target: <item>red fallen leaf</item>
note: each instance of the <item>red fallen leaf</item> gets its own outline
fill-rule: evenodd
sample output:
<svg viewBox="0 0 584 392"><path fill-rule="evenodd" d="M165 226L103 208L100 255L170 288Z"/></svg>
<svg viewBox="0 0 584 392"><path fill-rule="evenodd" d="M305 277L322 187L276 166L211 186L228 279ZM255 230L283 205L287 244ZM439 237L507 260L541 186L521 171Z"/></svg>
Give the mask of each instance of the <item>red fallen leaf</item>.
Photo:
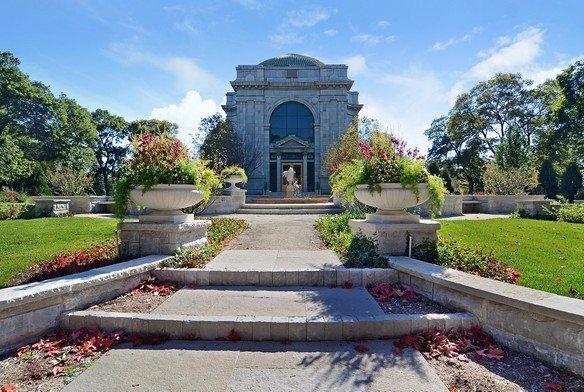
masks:
<svg viewBox="0 0 584 392"><path fill-rule="evenodd" d="M366 345L362 344L356 344L353 346L356 351L361 353L365 353L369 351L369 349Z"/></svg>
<svg viewBox="0 0 584 392"><path fill-rule="evenodd" d="M448 390L448 392L456 392L458 391L456 387L457 386L451 386Z"/></svg>
<svg viewBox="0 0 584 392"><path fill-rule="evenodd" d="M345 281L342 286L342 288L347 289L352 289L353 287L353 283L349 281Z"/></svg>
<svg viewBox="0 0 584 392"><path fill-rule="evenodd" d="M15 385L11 384L5 384L0 387L0 392L13 392L17 391L17 389Z"/></svg>
<svg viewBox="0 0 584 392"><path fill-rule="evenodd" d="M563 387L562 385L552 381L549 381L545 383L544 386L547 390L554 392L561 392L563 391Z"/></svg>
<svg viewBox="0 0 584 392"><path fill-rule="evenodd" d="M234 330L232 329L228 335L227 338L228 340L233 342L235 341L239 341L241 340L241 336Z"/></svg>
<svg viewBox="0 0 584 392"><path fill-rule="evenodd" d="M501 359L503 358L505 353L502 349L498 348L489 348L491 349L487 349L477 350L475 353L481 357L493 359Z"/></svg>
<svg viewBox="0 0 584 392"><path fill-rule="evenodd" d="M186 287L190 289L197 289L197 287L196 283L189 283L191 284L187 284Z"/></svg>
<svg viewBox="0 0 584 392"><path fill-rule="evenodd" d="M459 354L456 358L461 361L463 362L467 362L469 361L468 357L464 354Z"/></svg>
<svg viewBox="0 0 584 392"><path fill-rule="evenodd" d="M62 366L54 366L52 369L52 371L53 375L57 375L63 373L67 370L67 368Z"/></svg>

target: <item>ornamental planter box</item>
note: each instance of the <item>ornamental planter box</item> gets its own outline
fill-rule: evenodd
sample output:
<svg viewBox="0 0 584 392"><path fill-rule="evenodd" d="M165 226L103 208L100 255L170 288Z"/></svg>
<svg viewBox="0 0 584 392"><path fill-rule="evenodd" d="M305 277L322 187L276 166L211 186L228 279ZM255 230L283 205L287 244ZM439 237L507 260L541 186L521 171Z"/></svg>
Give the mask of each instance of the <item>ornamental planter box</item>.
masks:
<svg viewBox="0 0 584 392"><path fill-rule="evenodd" d="M181 184L158 184L146 190L142 187L137 187L129 193L133 202L148 209L144 214L139 215L139 222L125 222L119 224L120 245L119 250L122 257L140 257L153 254L160 255L170 255L182 248L192 248L201 246L207 242L207 230L210 225L210 220L195 220L192 214L185 214L180 210L196 204L203 200L203 194L195 185Z"/></svg>
<svg viewBox="0 0 584 392"><path fill-rule="evenodd" d="M428 200L429 196L427 184L418 184L418 195L412 190L404 187L398 183L381 183L379 191L369 189L367 185L358 185L355 193L356 199L365 204L377 208L377 212L366 216L366 220L350 220L349 224L353 232L362 234L377 241L378 254L387 255L408 255L410 247L424 242L437 240L437 231L440 227L440 223L432 220L421 220L419 215L406 213L405 209L414 207Z"/></svg>

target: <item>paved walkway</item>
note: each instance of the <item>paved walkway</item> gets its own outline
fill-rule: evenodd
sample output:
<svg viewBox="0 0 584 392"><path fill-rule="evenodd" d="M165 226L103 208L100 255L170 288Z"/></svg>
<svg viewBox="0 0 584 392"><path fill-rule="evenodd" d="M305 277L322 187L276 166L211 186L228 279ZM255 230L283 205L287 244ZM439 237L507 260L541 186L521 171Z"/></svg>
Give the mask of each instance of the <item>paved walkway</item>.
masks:
<svg viewBox="0 0 584 392"><path fill-rule="evenodd" d="M399 356L394 355L392 341L368 341L364 343L369 350L366 354L355 351L354 343L332 342L297 343L289 344L266 342L215 342L171 341L158 346L128 347L114 349L65 387L64 392L101 391L230 391L236 392L249 391L265 392L270 391L416 391L441 392L447 389L429 365L418 352L408 351Z"/></svg>

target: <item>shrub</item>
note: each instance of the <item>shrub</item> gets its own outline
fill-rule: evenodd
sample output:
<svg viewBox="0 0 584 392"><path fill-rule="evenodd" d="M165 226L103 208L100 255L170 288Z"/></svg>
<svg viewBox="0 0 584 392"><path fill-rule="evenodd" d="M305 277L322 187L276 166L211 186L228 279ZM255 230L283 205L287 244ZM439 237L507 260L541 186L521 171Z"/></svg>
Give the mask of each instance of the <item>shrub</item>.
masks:
<svg viewBox="0 0 584 392"><path fill-rule="evenodd" d="M248 182L248 178L246 174L244 169L238 166L234 165L227 167L221 171L220 176L221 182L225 182L228 177L232 175L236 175L241 177L242 179L242 183L245 184Z"/></svg>
<svg viewBox="0 0 584 392"><path fill-rule="evenodd" d="M558 209L555 214L558 221L561 221L575 223L584 223L584 203L572 204L565 203L561 205Z"/></svg>
<svg viewBox="0 0 584 392"><path fill-rule="evenodd" d="M359 148L362 157L354 160L350 163L341 165L331 176L332 189L334 194L341 195L345 201L351 201L355 199L354 193L357 185L367 184L369 189L374 192L381 192L380 183L401 183L402 187L410 189L417 195L419 194L418 185L427 182L430 194L431 211L438 214L444 201L445 190L442 180L437 176L430 175L425 167L423 157L419 156L417 149L407 150L404 142L394 138L390 139L391 145L387 147L382 136L378 135L379 140L368 143L363 141L359 142Z"/></svg>
<svg viewBox="0 0 584 392"><path fill-rule="evenodd" d="M21 284L59 277L92 269L112 264L119 261L117 244L114 241L106 244L93 247L86 250L69 253L64 253L59 255L53 259L43 263L31 266L29 270L15 277L13 284Z"/></svg>
<svg viewBox="0 0 584 392"><path fill-rule="evenodd" d="M248 228L248 224L244 220L231 218L212 218L210 226L207 235L208 243L197 248L189 249L182 249L176 252L174 256L164 262L165 267L182 268L200 268L215 257L227 243L243 231Z"/></svg>
<svg viewBox="0 0 584 392"><path fill-rule="evenodd" d="M545 160L542 164L539 171L538 178L539 182L542 186L545 194L547 198L551 199L555 199L557 195L558 191L558 181L557 174L552 164L551 160Z"/></svg>
<svg viewBox="0 0 584 392"><path fill-rule="evenodd" d="M503 169L500 168L493 162L486 165L483 175L484 189L487 194L504 195L522 195L527 194L536 187L538 183L536 173L534 169L526 166L518 168L510 167Z"/></svg>
<svg viewBox="0 0 584 392"><path fill-rule="evenodd" d="M29 201L29 198L25 195L15 191L9 190L3 190L5 191L0 191L0 203L24 203Z"/></svg>
<svg viewBox="0 0 584 392"><path fill-rule="evenodd" d="M27 203L0 203L0 220L23 219L32 218L34 215L34 205Z"/></svg>
<svg viewBox="0 0 584 392"><path fill-rule="evenodd" d="M191 184L196 186L203 192L206 201L215 189L219 188L221 184L216 174L211 170L207 168L204 162L194 160L189 156L187 148L178 140L167 134L156 136L148 134L132 138L133 157L126 162L124 175L117 181L114 194L116 216L122 221L128 208L130 190L138 186L143 186L145 191L157 184Z"/></svg>
<svg viewBox="0 0 584 392"><path fill-rule="evenodd" d="M388 264L381 258L377 254L375 241L361 235L353 235L350 227L348 223L350 219L363 219L366 214L359 212L345 212L335 215L327 215L320 218L315 222L315 227L320 234L324 243L340 256L342 263L348 268L385 268Z"/></svg>
<svg viewBox="0 0 584 392"><path fill-rule="evenodd" d="M575 162L570 162L572 163L568 164L561 178L561 183L562 191L563 195L567 197L570 202L573 202L575 196L582 187L583 183L583 177L578 166Z"/></svg>
<svg viewBox="0 0 584 392"><path fill-rule="evenodd" d="M50 170L47 169L46 178L53 195L64 196L86 195L90 191L92 184L92 177L88 174L77 168L69 167L58 164Z"/></svg>
<svg viewBox="0 0 584 392"><path fill-rule="evenodd" d="M424 261L440 265L476 275L509 283L516 284L519 277L519 272L498 260L491 254L487 254L479 250L468 248L449 241L440 240L437 242L424 242L413 247L412 252L412 257Z"/></svg>

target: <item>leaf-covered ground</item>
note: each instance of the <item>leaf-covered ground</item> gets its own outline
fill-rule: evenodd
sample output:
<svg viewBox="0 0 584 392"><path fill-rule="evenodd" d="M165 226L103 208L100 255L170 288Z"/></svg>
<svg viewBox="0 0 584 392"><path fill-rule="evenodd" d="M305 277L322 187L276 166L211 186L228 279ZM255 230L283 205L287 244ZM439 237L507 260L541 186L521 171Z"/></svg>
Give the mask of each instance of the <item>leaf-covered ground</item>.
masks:
<svg viewBox="0 0 584 392"><path fill-rule="evenodd" d="M519 270L521 275L517 284L524 286L571 297L584 298L584 224L526 219L492 219L479 221L471 220L441 221L442 227L439 231L439 237L488 252L492 252L498 259Z"/></svg>
<svg viewBox="0 0 584 392"><path fill-rule="evenodd" d="M88 249L94 246L110 241L115 238L116 220L110 219L80 218L68 217L66 218L44 218L25 220L14 220L0 221L0 288L7 286L12 278L20 272L26 271L31 265L41 263L51 259L62 253Z"/></svg>

